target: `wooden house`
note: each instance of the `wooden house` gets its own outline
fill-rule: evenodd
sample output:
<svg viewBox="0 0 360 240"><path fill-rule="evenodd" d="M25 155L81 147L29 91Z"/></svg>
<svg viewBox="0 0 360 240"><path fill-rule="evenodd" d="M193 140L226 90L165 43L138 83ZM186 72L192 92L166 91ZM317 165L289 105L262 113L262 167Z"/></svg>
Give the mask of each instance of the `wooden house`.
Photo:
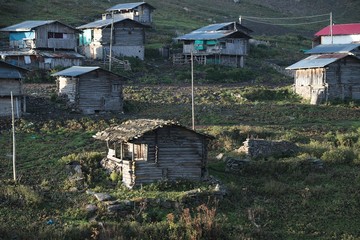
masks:
<svg viewBox="0 0 360 240"><path fill-rule="evenodd" d="M142 24L134 20L122 18L118 18L114 20L110 19L99 20L77 27L79 29L84 31L80 36L79 43L80 47L79 48L80 52L90 59L106 59L110 54L110 45L112 50L112 57L120 57L124 56L135 57L143 60L145 55L145 30L148 26ZM111 28L113 28L113 34L111 34ZM111 38L112 40L112 44L110 44Z"/></svg>
<svg viewBox="0 0 360 240"><path fill-rule="evenodd" d="M120 125L111 127L97 133L94 138L101 140L106 141L108 148L108 153L104 164L105 166L112 165L116 166L112 170L116 169L122 173L122 180L125 185L130 188L143 184L164 180L173 181L181 179L196 181L200 180L207 175L207 146L209 141L213 137L192 130L180 125L176 122L156 119L138 119L124 122Z"/></svg>
<svg viewBox="0 0 360 240"><path fill-rule="evenodd" d="M359 43L360 41L360 23L352 23L348 24L335 24L331 26L328 26L315 33L315 37L313 40L313 46L316 46L320 44L338 44Z"/></svg>
<svg viewBox="0 0 360 240"><path fill-rule="evenodd" d="M0 52L2 60L18 66L34 69L53 69L57 67L67 67L77 65L82 65L84 58L85 57L77 53L78 35L80 31L72 27L55 20L50 20L42 21L39 20L35 21L26 21L7 27L0 29L0 31L9 33L9 46L7 50Z"/></svg>
<svg viewBox="0 0 360 240"><path fill-rule="evenodd" d="M294 88L295 92L300 95L305 99L309 100L311 104L317 104L325 101L337 99L343 100L348 99L360 100L360 59L349 53L337 53L335 54L326 54L312 55L286 68L287 69L295 71Z"/></svg>
<svg viewBox="0 0 360 240"><path fill-rule="evenodd" d="M91 114L104 111L108 111L123 112L123 103L122 86L124 78L116 74L98 67L74 66L53 74L51 75L57 77L57 84L58 94L67 98L69 107L86 114Z"/></svg>
<svg viewBox="0 0 360 240"><path fill-rule="evenodd" d="M205 64L216 64L240 67L244 67L244 60L249 52L249 39L252 38L248 35L253 31L236 22L229 22L225 23L212 24L201 28L184 35L175 39L183 42L183 51L181 55L174 55L174 63L184 63L189 62L191 58L192 53L194 58L198 63Z"/></svg>
<svg viewBox="0 0 360 240"><path fill-rule="evenodd" d="M102 19L120 19L127 18L141 23L147 25L151 25L152 23L152 14L155 9L154 7L147 3L143 2L137 2L133 3L126 3L118 4L106 10L106 12L102 15Z"/></svg>
<svg viewBox="0 0 360 240"><path fill-rule="evenodd" d="M76 50L77 44L77 36L79 32L78 30L74 28L55 20L37 20L35 21L26 21L10 26L0 29L0 31L9 33L10 48L15 49L43 49L60 50L58 49L67 50Z"/></svg>
<svg viewBox="0 0 360 240"><path fill-rule="evenodd" d="M15 116L18 118L22 115L22 113L26 111L26 104L24 95L23 90L22 81L27 70L7 63L0 60L0 117L7 116L12 116L11 92L13 96L13 103Z"/></svg>

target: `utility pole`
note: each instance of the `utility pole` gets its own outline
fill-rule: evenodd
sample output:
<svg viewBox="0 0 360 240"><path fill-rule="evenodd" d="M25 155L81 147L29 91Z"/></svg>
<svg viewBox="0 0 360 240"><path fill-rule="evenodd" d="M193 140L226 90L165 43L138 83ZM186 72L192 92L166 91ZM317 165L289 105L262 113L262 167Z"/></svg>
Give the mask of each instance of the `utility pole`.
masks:
<svg viewBox="0 0 360 240"><path fill-rule="evenodd" d="M195 130L195 126L194 111L194 72L193 67L194 69L193 57L193 53L191 50L191 89L192 105L192 130Z"/></svg>
<svg viewBox="0 0 360 240"><path fill-rule="evenodd" d="M12 118L12 131L13 149L13 178L15 183L16 181L16 163L15 165L16 159L16 152L15 135L15 124L14 107L13 94L11 90L11 100Z"/></svg>
<svg viewBox="0 0 360 240"><path fill-rule="evenodd" d="M112 51L113 37L114 17L114 11L112 11L112 20L111 25L110 40L110 45L109 52L110 50L109 57L109 71L111 71L112 67Z"/></svg>
<svg viewBox="0 0 360 240"><path fill-rule="evenodd" d="M331 40L331 44L333 44L333 25L332 12L330 12L330 32Z"/></svg>

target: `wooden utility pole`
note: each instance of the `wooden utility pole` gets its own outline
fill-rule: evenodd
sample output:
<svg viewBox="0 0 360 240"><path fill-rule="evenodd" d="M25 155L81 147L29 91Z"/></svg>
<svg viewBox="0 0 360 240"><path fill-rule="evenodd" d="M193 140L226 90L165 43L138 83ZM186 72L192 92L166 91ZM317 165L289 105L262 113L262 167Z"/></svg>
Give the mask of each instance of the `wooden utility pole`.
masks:
<svg viewBox="0 0 360 240"><path fill-rule="evenodd" d="M192 104L192 129L195 130L194 107L194 69L193 71L194 66L193 59L194 61L193 57L193 53L191 50L191 88Z"/></svg>
<svg viewBox="0 0 360 240"><path fill-rule="evenodd" d="M330 32L331 40L331 44L333 44L333 25L332 12L330 12Z"/></svg>
<svg viewBox="0 0 360 240"><path fill-rule="evenodd" d="M14 109L14 105L13 94L11 90L11 100L12 118L12 131L13 149L13 178L15 183L16 181L16 163L15 165L16 159L16 152L15 135L15 122Z"/></svg>
<svg viewBox="0 0 360 240"><path fill-rule="evenodd" d="M111 29L110 38L110 45L109 52L110 50L109 57L109 71L111 71L112 67L112 51L113 39L113 35L114 19L114 12L112 11Z"/></svg>

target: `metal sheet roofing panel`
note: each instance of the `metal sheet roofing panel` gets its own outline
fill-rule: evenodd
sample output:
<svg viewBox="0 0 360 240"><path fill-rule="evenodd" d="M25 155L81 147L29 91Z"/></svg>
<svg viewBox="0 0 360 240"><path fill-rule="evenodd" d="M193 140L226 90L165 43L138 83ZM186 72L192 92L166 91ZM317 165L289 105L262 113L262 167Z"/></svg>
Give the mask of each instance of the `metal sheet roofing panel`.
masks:
<svg viewBox="0 0 360 240"><path fill-rule="evenodd" d="M21 73L17 70L16 69L2 68L0 66L0 79L18 79L22 78L22 77Z"/></svg>
<svg viewBox="0 0 360 240"><path fill-rule="evenodd" d="M182 40L206 40L219 39L225 37L234 33L234 31L225 31L207 32L197 32L195 31L188 34L186 34L175 39Z"/></svg>
<svg viewBox="0 0 360 240"><path fill-rule="evenodd" d="M110 8L106 9L106 11L110 11L123 10L132 9L136 8L141 5L145 4L149 6L149 7L154 9L155 8L145 2L136 2L134 3L128 3L118 4Z"/></svg>
<svg viewBox="0 0 360 240"><path fill-rule="evenodd" d="M333 53L346 53L350 52L355 49L359 47L360 47L360 44L321 44L323 45L319 45L307 51L305 51L305 54L314 54Z"/></svg>
<svg viewBox="0 0 360 240"><path fill-rule="evenodd" d="M294 64L285 68L291 70L298 69L315 68L324 67L334 62L347 56L350 56L347 54L327 54L323 55L313 55L301 60Z"/></svg>
<svg viewBox="0 0 360 240"><path fill-rule="evenodd" d="M213 24L200 28L194 31L217 31L222 29L223 28L232 24L234 24L234 22L229 22L225 23L221 23Z"/></svg>
<svg viewBox="0 0 360 240"><path fill-rule="evenodd" d="M50 76L61 76L76 77L90 72L101 68L99 67L92 67L78 66L75 66L71 67L53 74Z"/></svg>
<svg viewBox="0 0 360 240"><path fill-rule="evenodd" d="M44 25L49 24L55 22L55 20L47 20L43 21L39 20L35 20L31 21L25 21L18 24L17 24L0 29L0 31L9 31L13 32L20 31L30 31L35 28Z"/></svg>
<svg viewBox="0 0 360 240"><path fill-rule="evenodd" d="M345 35L360 34L360 23L352 23L348 24L336 24L332 26L332 34L335 35ZM315 33L315 36L327 36L331 35L331 30L330 26L328 26Z"/></svg>
<svg viewBox="0 0 360 240"><path fill-rule="evenodd" d="M85 24L86 25L82 25L78 27L76 28L78 29L83 29L96 28L100 28L105 27L112 24L112 19L106 19L102 20L103 19L99 20ZM128 18L116 18L118 19L114 19L114 23L120 22Z"/></svg>

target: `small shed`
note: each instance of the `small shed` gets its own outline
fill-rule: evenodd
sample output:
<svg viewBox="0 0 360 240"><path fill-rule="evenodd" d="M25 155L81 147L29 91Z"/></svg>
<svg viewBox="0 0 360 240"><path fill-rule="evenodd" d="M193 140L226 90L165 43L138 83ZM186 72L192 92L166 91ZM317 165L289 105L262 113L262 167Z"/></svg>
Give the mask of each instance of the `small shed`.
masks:
<svg viewBox="0 0 360 240"><path fill-rule="evenodd" d="M106 141L108 148L108 152L107 156L103 161L105 166L113 166L112 170L116 169L122 173L122 180L125 185L130 188L139 185L164 180L174 181L182 179L198 181L207 176L207 147L209 140L214 139L211 136L197 132L181 125L174 121L169 120L151 119L138 119L124 122L120 125L111 127L97 133L94 138L101 140Z"/></svg>
<svg viewBox="0 0 360 240"><path fill-rule="evenodd" d="M247 56L249 52L249 39L252 38L248 35L253 31L237 22L228 22L222 23L212 24L193 31L175 39L183 42L183 51L181 55L173 55L174 63L185 63L190 61L192 55L197 62L201 64L215 64L232 66L237 67L244 67L245 56Z"/></svg>
<svg viewBox="0 0 360 240"><path fill-rule="evenodd" d="M5 32L9 32L9 36L10 48L15 49L50 49L54 50L57 49L76 50L77 44L77 36L79 32L77 29L55 20L33 20L31 21L26 21L10 26L0 29L0 31Z"/></svg>
<svg viewBox="0 0 360 240"><path fill-rule="evenodd" d="M135 57L144 60L145 54L145 28L149 27L133 20L125 18L118 18L114 20L108 19L98 20L78 27L76 27L84 32L80 35L79 44L79 51L88 58L104 60L110 55L110 45L111 45L112 57L123 57L121 56ZM113 34L111 34L111 30L113 27ZM111 40L112 44L110 44Z"/></svg>
<svg viewBox="0 0 360 240"><path fill-rule="evenodd" d="M286 68L287 69L295 71L294 88L295 92L300 95L305 99L310 100L310 104L317 104L325 101L338 99L342 100L349 99L360 100L360 59L349 53L337 53L335 54L322 54L312 55Z"/></svg>
<svg viewBox="0 0 360 240"><path fill-rule="evenodd" d="M315 36L313 40L313 46L315 46L321 44L346 44L360 42L360 23L349 23L347 24L335 24L331 26L327 26L315 33Z"/></svg>
<svg viewBox="0 0 360 240"><path fill-rule="evenodd" d="M106 9L106 12L102 15L102 19L108 19L115 18L113 19L124 18L128 18L136 21L146 25L151 25L152 23L152 14L155 9L154 7L149 4L145 2L137 2L133 3L126 3L118 4L110 8Z"/></svg>
<svg viewBox="0 0 360 240"><path fill-rule="evenodd" d="M57 77L57 83L58 95L66 97L68 101L69 106L76 110L86 114L91 114L104 111L110 111L123 112L123 98L122 89L123 81L125 78L114 73L103 69L99 67L74 66L53 74L51 75Z"/></svg>
<svg viewBox="0 0 360 240"><path fill-rule="evenodd" d="M12 92L13 98L14 112L16 117L19 118L22 114L22 113L26 111L26 104L24 95L23 90L22 82L24 75L28 70L12 65L2 61L0 61L0 117L7 116L12 116L12 111L11 94Z"/></svg>

